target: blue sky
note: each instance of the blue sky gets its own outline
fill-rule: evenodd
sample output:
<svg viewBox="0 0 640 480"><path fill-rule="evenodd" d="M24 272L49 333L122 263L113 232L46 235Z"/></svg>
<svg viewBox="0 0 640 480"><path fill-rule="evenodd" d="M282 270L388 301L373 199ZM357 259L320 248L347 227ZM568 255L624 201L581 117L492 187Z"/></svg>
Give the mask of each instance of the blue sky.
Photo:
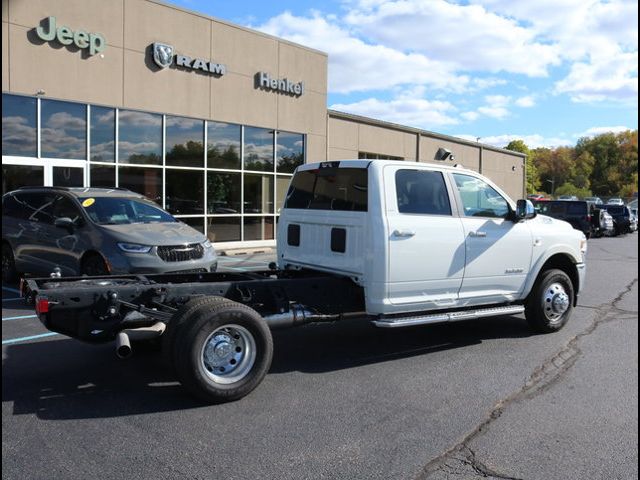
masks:
<svg viewBox="0 0 640 480"><path fill-rule="evenodd" d="M329 85L328 106L334 109L470 139L481 137L482 142L504 147L513 138L522 138L530 147L574 145L578 138L604 132L638 128L638 2L625 0L464 0L457 2L441 0L350 0L315 2L305 0L269 2L261 1L171 0L171 3L321 50L329 54Z"/></svg>

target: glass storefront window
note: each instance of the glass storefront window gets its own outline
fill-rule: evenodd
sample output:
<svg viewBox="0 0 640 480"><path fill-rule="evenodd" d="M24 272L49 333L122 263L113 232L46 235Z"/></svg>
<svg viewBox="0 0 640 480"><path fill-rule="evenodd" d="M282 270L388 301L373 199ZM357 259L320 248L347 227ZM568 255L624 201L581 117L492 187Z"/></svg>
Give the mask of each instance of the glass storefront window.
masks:
<svg viewBox="0 0 640 480"><path fill-rule="evenodd" d="M130 167L119 167L118 173L119 177L119 187L128 189L141 194L161 206L162 204L162 169L158 168Z"/></svg>
<svg viewBox="0 0 640 480"><path fill-rule="evenodd" d="M10 165L2 164L2 194L24 186L40 186L44 185L44 167L40 166L14 165Z"/></svg>
<svg viewBox="0 0 640 480"><path fill-rule="evenodd" d="M277 145L276 149L277 155L277 171L281 173L293 173L296 167L304 163L304 136L305 135L285 132L277 132Z"/></svg>
<svg viewBox="0 0 640 480"><path fill-rule="evenodd" d="M270 216L271 217L244 217L244 241L257 240L270 240L274 239L274 217Z"/></svg>
<svg viewBox="0 0 640 480"><path fill-rule="evenodd" d="M173 214L179 215L198 214L204 214L204 171L175 169L166 169L166 187L165 206L166 210Z"/></svg>
<svg viewBox="0 0 640 480"><path fill-rule="evenodd" d="M240 149L241 127L238 125L214 122L207 122L207 166L210 168L233 169L240 169Z"/></svg>
<svg viewBox="0 0 640 480"><path fill-rule="evenodd" d="M207 236L210 241L214 242L218 242L241 241L241 217L207 217Z"/></svg>
<svg viewBox="0 0 640 480"><path fill-rule="evenodd" d="M241 173L225 173L208 171L207 174L207 209L209 214L241 214Z"/></svg>
<svg viewBox="0 0 640 480"><path fill-rule="evenodd" d="M115 109L95 106L91 106L90 111L90 157L91 161L104 162L115 162Z"/></svg>
<svg viewBox="0 0 640 480"><path fill-rule="evenodd" d="M274 209L273 200L273 185L274 181L273 176L265 175L245 174L244 181L244 214L273 213Z"/></svg>
<svg viewBox="0 0 640 480"><path fill-rule="evenodd" d="M273 140L274 142L273 130L251 127L245 127L244 132L244 170L252 170L273 172L274 168L273 149Z"/></svg>
<svg viewBox="0 0 640 480"><path fill-rule="evenodd" d="M162 164L162 118L160 115L142 112L125 110L119 110L119 132L118 147L119 163L146 164Z"/></svg>
<svg viewBox="0 0 640 480"><path fill-rule="evenodd" d="M292 177L288 176L276 176L276 213L279 214L282 207L283 207L285 198L287 193L290 182Z"/></svg>
<svg viewBox="0 0 640 480"><path fill-rule="evenodd" d="M6 94L2 94L2 155L25 156L36 157L37 153L37 123L36 119L37 111L37 102L35 98L24 97Z"/></svg>
<svg viewBox="0 0 640 480"><path fill-rule="evenodd" d="M111 188L115 187L116 183L115 178L115 167L110 166L96 165L90 165L90 186L92 187Z"/></svg>
<svg viewBox="0 0 640 480"><path fill-rule="evenodd" d="M178 218L176 219L186 224L202 233L204 233L204 218L202 217L185 217L187 218L182 217L184 218Z"/></svg>
<svg viewBox="0 0 640 480"><path fill-rule="evenodd" d="M45 158L77 159L81 160L86 159L86 105L67 102L42 99L41 104L41 156Z"/></svg>
<svg viewBox="0 0 640 480"><path fill-rule="evenodd" d="M84 168L74 167L70 167L52 166L52 176L53 186L68 187L84 187Z"/></svg>
<svg viewBox="0 0 640 480"><path fill-rule="evenodd" d="M166 165L190 167L204 167L204 121L181 117L166 116L166 124L165 138L166 148L165 155Z"/></svg>

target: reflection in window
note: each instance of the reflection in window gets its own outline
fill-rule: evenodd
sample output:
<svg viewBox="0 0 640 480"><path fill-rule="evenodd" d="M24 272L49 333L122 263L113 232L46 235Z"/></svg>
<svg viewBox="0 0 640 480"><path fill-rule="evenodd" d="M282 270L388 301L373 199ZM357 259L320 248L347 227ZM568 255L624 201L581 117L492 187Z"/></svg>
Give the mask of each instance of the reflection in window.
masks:
<svg viewBox="0 0 640 480"><path fill-rule="evenodd" d="M257 240L269 240L274 239L274 217L270 216L271 217L244 217L244 241Z"/></svg>
<svg viewBox="0 0 640 480"><path fill-rule="evenodd" d="M24 186L40 186L44 185L44 167L40 166L10 165L2 164L2 194Z"/></svg>
<svg viewBox="0 0 640 480"><path fill-rule="evenodd" d="M24 97L6 94L2 94L2 155L27 156L36 157L37 153L36 136L36 126L37 102L35 98Z"/></svg>
<svg viewBox="0 0 640 480"><path fill-rule="evenodd" d="M284 173L293 173L296 167L304 163L304 136L301 134L297 134L285 132L278 132L277 137L277 171Z"/></svg>
<svg viewBox="0 0 640 480"><path fill-rule="evenodd" d="M162 164L162 117L159 115L135 111L123 110L119 110L119 129L118 154L120 163L151 164Z"/></svg>
<svg viewBox="0 0 640 480"><path fill-rule="evenodd" d="M53 186L68 187L84 187L84 168L52 166L52 174Z"/></svg>
<svg viewBox="0 0 640 480"><path fill-rule="evenodd" d="M273 176L263 175L245 174L244 181L244 213L248 214L267 213L273 213Z"/></svg>
<svg viewBox="0 0 640 480"><path fill-rule="evenodd" d="M204 214L204 171L189 170L167 169L166 174L166 191L165 202L166 210L173 214Z"/></svg>
<svg viewBox="0 0 640 480"><path fill-rule="evenodd" d="M90 111L90 158L93 161L106 162L115 162L115 110L110 108L91 106Z"/></svg>
<svg viewBox="0 0 640 480"><path fill-rule="evenodd" d="M453 174L455 181L458 190L463 204L465 216L470 216L496 218L505 218L509 211L509 206L506 200L488 184L481 180L472 176L457 174Z"/></svg>
<svg viewBox="0 0 640 480"><path fill-rule="evenodd" d="M51 158L78 159L86 159L86 105L50 100L41 100L41 156Z"/></svg>
<svg viewBox="0 0 640 480"><path fill-rule="evenodd" d="M208 171L207 174L207 194L208 198L207 206L209 214L239 214L241 210L241 175L238 173L220 173Z"/></svg>
<svg viewBox="0 0 640 480"><path fill-rule="evenodd" d="M204 167L204 151L203 147L204 139L203 121L189 118L166 116L166 131L165 135L166 149L166 164L177 166Z"/></svg>
<svg viewBox="0 0 640 480"><path fill-rule="evenodd" d="M252 127L245 127L244 132L244 169L248 170L267 171L272 172L274 167L273 158L273 130L264 129Z"/></svg>
<svg viewBox="0 0 640 480"><path fill-rule="evenodd" d="M128 189L141 194L145 196L159 205L162 205L162 170L158 168L126 167L119 167L118 173L119 175L119 187Z"/></svg>
<svg viewBox="0 0 640 480"><path fill-rule="evenodd" d="M276 176L276 213L280 213L281 209L283 208L289 185L291 181L292 177L288 176Z"/></svg>
<svg viewBox="0 0 640 480"><path fill-rule="evenodd" d="M214 242L218 242L241 241L241 217L208 217L207 222L207 236L210 241Z"/></svg>
<svg viewBox="0 0 640 480"><path fill-rule="evenodd" d="M241 127L237 125L213 122L207 122L207 144L208 142L207 163L209 168L234 169L240 169L240 145Z"/></svg>
<svg viewBox="0 0 640 480"><path fill-rule="evenodd" d="M90 165L90 186L93 187L107 188L111 188L115 187L115 167L110 166L96 165Z"/></svg>
<svg viewBox="0 0 640 480"><path fill-rule="evenodd" d="M186 224L202 233L204 233L204 221L203 217L188 217L184 218L178 218L177 220Z"/></svg>

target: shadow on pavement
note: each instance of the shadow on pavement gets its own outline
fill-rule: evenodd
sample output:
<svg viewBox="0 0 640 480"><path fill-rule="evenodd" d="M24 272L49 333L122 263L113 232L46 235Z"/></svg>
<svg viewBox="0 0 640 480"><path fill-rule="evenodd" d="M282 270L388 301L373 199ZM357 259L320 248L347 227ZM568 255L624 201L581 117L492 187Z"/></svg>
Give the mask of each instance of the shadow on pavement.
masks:
<svg viewBox="0 0 640 480"><path fill-rule="evenodd" d="M2 402L13 402L14 415L35 414L41 419L54 420L89 418L105 418L196 408L206 405L192 398L177 381L158 353L147 347L137 348L132 359L123 361L116 358L112 344L94 346L65 338L56 340L5 346L2 373ZM504 317L476 321L392 330L375 328L366 322L350 320L337 324L315 325L274 333L275 352L270 374L298 371L306 373L321 373L416 356L478 344L484 340L500 338L525 338L531 334L524 320L518 317Z"/></svg>

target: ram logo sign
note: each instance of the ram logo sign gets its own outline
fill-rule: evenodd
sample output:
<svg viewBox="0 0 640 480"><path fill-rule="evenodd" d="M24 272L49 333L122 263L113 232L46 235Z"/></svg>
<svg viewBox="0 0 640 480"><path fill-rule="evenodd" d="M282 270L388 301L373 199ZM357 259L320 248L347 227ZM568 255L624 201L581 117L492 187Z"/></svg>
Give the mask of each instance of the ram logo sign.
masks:
<svg viewBox="0 0 640 480"><path fill-rule="evenodd" d="M152 45L152 53L154 62L161 68L167 68L173 64L177 67L185 69L205 72L217 76L223 76L226 72L226 66L212 61L198 58L192 58L188 56L175 53L173 46L164 43L156 42Z"/></svg>

